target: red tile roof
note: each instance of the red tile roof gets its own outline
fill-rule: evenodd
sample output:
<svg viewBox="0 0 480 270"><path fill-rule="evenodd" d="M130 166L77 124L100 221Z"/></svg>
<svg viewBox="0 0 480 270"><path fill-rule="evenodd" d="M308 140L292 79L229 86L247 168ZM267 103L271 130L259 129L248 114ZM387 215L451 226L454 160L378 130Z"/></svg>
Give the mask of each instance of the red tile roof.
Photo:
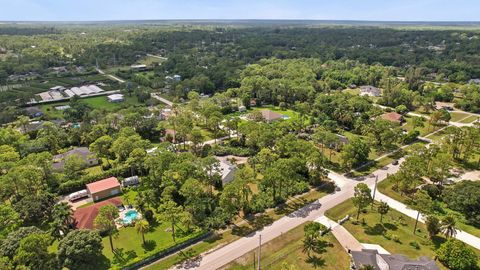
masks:
<svg viewBox="0 0 480 270"><path fill-rule="evenodd" d="M77 209L74 213L75 224L76 228L81 229L94 229L94 220L99 212L99 208L106 205L111 204L118 206L123 204L120 197L114 197L116 198L111 198L101 202L92 205L87 207Z"/></svg>
<svg viewBox="0 0 480 270"><path fill-rule="evenodd" d="M111 177L106 179L105 179L91 183L86 185L87 189L90 193L91 194L97 193L102 191L118 187L120 187L120 183L116 177Z"/></svg>
<svg viewBox="0 0 480 270"><path fill-rule="evenodd" d="M381 114L382 119L395 122L401 122L403 118L403 116L402 115L395 112L389 112L391 113L386 113L382 115Z"/></svg>

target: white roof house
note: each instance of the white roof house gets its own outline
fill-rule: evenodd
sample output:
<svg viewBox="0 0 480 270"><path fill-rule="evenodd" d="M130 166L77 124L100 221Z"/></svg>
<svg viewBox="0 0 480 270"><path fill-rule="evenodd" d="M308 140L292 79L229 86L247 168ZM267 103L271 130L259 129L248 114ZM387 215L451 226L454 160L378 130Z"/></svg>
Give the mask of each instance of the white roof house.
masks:
<svg viewBox="0 0 480 270"><path fill-rule="evenodd" d="M220 160L220 164L219 169L219 173L221 174L222 184L224 185L229 183L234 179L234 175L237 168L237 167L229 162Z"/></svg>
<svg viewBox="0 0 480 270"><path fill-rule="evenodd" d="M123 102L124 100L124 96L121 94L113 94L108 96L107 97L109 102Z"/></svg>

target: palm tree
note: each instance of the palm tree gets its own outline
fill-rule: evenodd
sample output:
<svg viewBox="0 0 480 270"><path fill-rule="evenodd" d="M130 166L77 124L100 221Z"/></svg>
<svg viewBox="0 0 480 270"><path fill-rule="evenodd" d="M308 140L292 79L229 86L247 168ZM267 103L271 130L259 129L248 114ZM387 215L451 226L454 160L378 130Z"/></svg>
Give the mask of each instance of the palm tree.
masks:
<svg viewBox="0 0 480 270"><path fill-rule="evenodd" d="M441 225L441 229L447 238L452 237L453 237L456 235L456 231L455 224L456 224L455 217L451 215L448 215L442 220Z"/></svg>
<svg viewBox="0 0 480 270"><path fill-rule="evenodd" d="M66 202L62 202L54 206L52 215L53 221L51 222L52 234L55 238L60 238L68 233L73 227L73 221L74 223L73 215L73 211L70 205Z"/></svg>
<svg viewBox="0 0 480 270"><path fill-rule="evenodd" d="M317 241L312 237L306 237L303 241L303 252L306 253L309 258L311 258L311 252L315 250L317 243Z"/></svg>
<svg viewBox="0 0 480 270"><path fill-rule="evenodd" d="M148 221L144 220L146 219L140 219L142 220L138 220L135 224L135 228L137 232L137 233L142 235L143 245L145 245L145 238L144 234L149 231L150 227Z"/></svg>

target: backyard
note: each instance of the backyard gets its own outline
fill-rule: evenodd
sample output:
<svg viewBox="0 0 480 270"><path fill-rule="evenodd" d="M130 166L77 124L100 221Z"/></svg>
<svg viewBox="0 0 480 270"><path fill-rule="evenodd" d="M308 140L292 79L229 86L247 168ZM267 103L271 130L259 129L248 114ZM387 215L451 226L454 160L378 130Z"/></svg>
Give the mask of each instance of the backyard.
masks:
<svg viewBox="0 0 480 270"><path fill-rule="evenodd" d="M120 268L123 266L137 262L149 256L205 233L203 231L199 230L187 233L185 229L177 226L176 235L176 242L174 242L170 231L171 225L166 223L152 225L149 232L145 234L146 245L144 246L142 242L142 237L136 232L135 227L126 227L120 229L118 235L114 237L113 242L115 254L111 251L108 237L103 237L103 254L109 259L112 268Z"/></svg>
<svg viewBox="0 0 480 270"><path fill-rule="evenodd" d="M127 95L124 102L118 103L113 103L108 101L106 96L100 96L80 99L80 101L88 105L94 109L104 109L108 111L112 111L117 109L126 108L126 107L140 105L140 104L135 96L131 97ZM57 102L55 103L51 103L38 106L41 107L40 108L48 118L53 119L63 118L63 111L54 108L58 106L68 105L68 102Z"/></svg>

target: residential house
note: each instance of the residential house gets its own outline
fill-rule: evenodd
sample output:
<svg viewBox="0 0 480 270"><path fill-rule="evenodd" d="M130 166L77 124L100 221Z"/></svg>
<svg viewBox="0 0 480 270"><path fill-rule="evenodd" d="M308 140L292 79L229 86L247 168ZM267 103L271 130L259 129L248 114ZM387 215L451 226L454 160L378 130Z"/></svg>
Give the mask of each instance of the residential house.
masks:
<svg viewBox="0 0 480 270"><path fill-rule="evenodd" d="M75 227L78 229L94 229L94 221L98 214L101 207L110 204L119 207L123 205L121 198L117 197L115 198L111 198L101 202L96 203L92 205L76 209L73 216L75 221Z"/></svg>
<svg viewBox="0 0 480 270"><path fill-rule="evenodd" d="M121 193L121 187L119 182L117 178L115 177L111 177L106 179L105 179L91 183L86 185L89 196L90 197L95 201L97 201L113 196L117 195Z"/></svg>
<svg viewBox="0 0 480 270"><path fill-rule="evenodd" d="M234 175L237 169L237 167L231 163L227 161L220 160L219 172L221 175L222 184L224 185L229 183L234 180Z"/></svg>
<svg viewBox="0 0 480 270"><path fill-rule="evenodd" d="M39 117L43 115L43 111L39 108L34 106L35 107L29 107L25 108L25 111L30 118L34 118Z"/></svg>
<svg viewBox="0 0 480 270"><path fill-rule="evenodd" d="M362 265L363 266L371 265L375 270L441 270L434 261L426 257L422 257L418 260L412 260L402 255L379 254L377 250L364 249L360 251L351 251L352 259L352 269L361 269Z"/></svg>
<svg viewBox="0 0 480 270"><path fill-rule="evenodd" d="M265 121L269 123L280 119L283 119L285 116L279 113L266 109L260 111L262 115L262 117Z"/></svg>
<svg viewBox="0 0 480 270"><path fill-rule="evenodd" d="M87 147L78 147L73 149L62 154L55 155L53 158L53 167L54 169L59 171L63 170L65 165L65 161L71 156L76 155L80 156L85 162L88 167L98 165L99 162L95 154L91 152L90 151Z"/></svg>
<svg viewBox="0 0 480 270"><path fill-rule="evenodd" d="M403 123L404 119L402 115L395 112L390 112L388 113L382 114L381 117L383 119L392 122L399 123L399 124Z"/></svg>
<svg viewBox="0 0 480 270"><path fill-rule="evenodd" d="M367 96L378 97L381 95L381 91L379 88L369 85L365 85L367 86L360 86L360 95L363 96Z"/></svg>

